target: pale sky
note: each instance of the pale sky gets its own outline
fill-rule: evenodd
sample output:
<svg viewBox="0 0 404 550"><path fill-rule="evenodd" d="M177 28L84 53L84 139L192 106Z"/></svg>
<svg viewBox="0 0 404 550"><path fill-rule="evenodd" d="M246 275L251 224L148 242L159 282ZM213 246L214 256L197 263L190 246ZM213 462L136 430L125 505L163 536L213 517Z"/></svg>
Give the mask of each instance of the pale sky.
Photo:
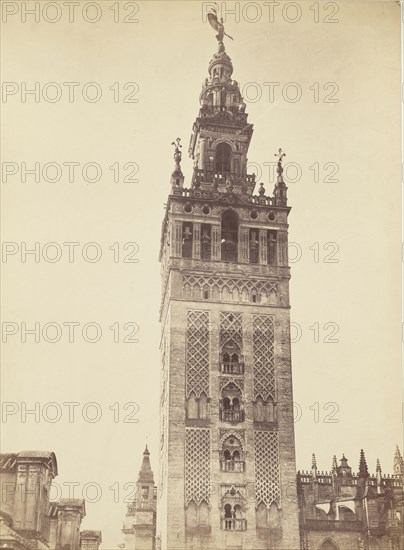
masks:
<svg viewBox="0 0 404 550"><path fill-rule="evenodd" d="M186 157L193 122L198 113L201 86L216 46L215 32L204 22L202 2L97 2L101 12L99 22L85 22L81 5L70 24L66 5L55 23L45 21L58 16L52 7L39 14L39 22L28 16L24 24L20 5L3 25L2 77L16 93L3 97L3 169L19 171L3 182L3 241L16 243L16 254L3 257L3 322L19 329L3 347L3 403L15 403L16 414L2 419L2 450L42 449L56 452L60 474L56 481L68 498L67 484L78 482L73 496L80 498L87 483L94 482L102 491L97 503L88 503L83 528L103 530L103 549L111 549L124 540L120 531L131 487L124 484L136 481L146 440L155 477L158 471L159 346L160 267L157 260L164 207L173 166L171 143L178 135L183 143L183 168L186 186L190 185L192 162ZM400 365L400 9L397 2L335 2L338 13L325 12L320 2L318 24L312 2L299 2L301 20L292 23L281 16L287 1L275 8L273 21L269 20L269 3L227 3L228 9L237 4L240 12L238 23L229 14L224 23L235 40L225 42L234 66L234 75L245 94L249 121L255 125L249 152L250 172L258 171L268 193L273 192L266 163L273 162L277 148L286 150L286 163L296 163L301 169L300 181L288 182L290 241L302 257L291 265L291 320L300 326L301 338L292 347L294 398L301 416L296 425L297 468L308 469L315 451L319 470L329 470L333 455L345 453L355 471L364 447L370 471L373 472L378 457L385 473L391 473L396 442L402 448L402 375ZM21 343L21 323L57 323L63 328L60 342L50 344L41 335L39 344L30 336ZM63 169L60 181L36 181L28 174L25 184L21 179L21 163L59 163ZM40 242L40 251L51 256L56 248L44 246L55 241L64 250L58 262L20 260L23 241L28 249ZM80 176L83 165L93 161L102 168L100 182L87 182ZM83 326L92 321L103 329L99 343L87 343L81 335ZM85 403L98 402L103 418L92 424L81 416ZM97 103L86 102L81 95L85 84L95 81L103 97ZM140 181L123 183L125 163L137 163L140 172L135 177ZM103 258L92 264L82 258L82 250L92 256L95 248L85 248L86 243L97 242ZM24 81L28 89L39 83L39 102L26 95L26 103L20 100ZM38 424L32 414L24 418L21 412L25 402L28 409L38 401L41 415ZM122 259L134 250L124 243L134 242L139 246L138 263L123 263ZM132 326L124 327L127 322L139 325L138 343L123 343ZM55 402L63 411L60 421L53 423L45 420L57 410L45 404ZM67 162L80 162L73 182L68 182ZM67 326L62 323L79 322L74 343L70 343ZM71 264L64 242L79 242ZM64 82L78 82L72 104ZM79 402L71 424L65 402ZM322 342L338 324L337 343ZM61 89L61 99L53 103L44 99ZM293 89L303 93L299 101L292 103ZM315 331L309 327L320 327L320 342L314 342ZM284 16L290 20L298 16L287 7ZM320 182L314 182L315 167L320 166ZM269 83L280 83L269 98ZM138 24L122 21L123 17L138 18ZM139 100L137 103L122 102L128 96ZM337 423L324 422L330 412ZM339 263L324 263L327 254ZM118 163L119 177L109 167ZM84 88L92 98L95 86ZM139 423L122 422L127 415ZM324 23L324 18L338 19L336 23ZM96 12L91 10L84 15L94 19ZM119 343L113 343L120 325ZM323 181L327 174L338 181ZM294 178L293 165L286 174ZM114 263L119 243L119 263Z"/></svg>

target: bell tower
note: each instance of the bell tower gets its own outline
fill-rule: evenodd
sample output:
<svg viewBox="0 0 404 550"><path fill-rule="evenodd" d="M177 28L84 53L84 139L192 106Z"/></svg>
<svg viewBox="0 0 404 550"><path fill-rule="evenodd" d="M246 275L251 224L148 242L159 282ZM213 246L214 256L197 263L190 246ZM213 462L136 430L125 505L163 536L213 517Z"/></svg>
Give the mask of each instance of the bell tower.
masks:
<svg viewBox="0 0 404 550"><path fill-rule="evenodd" d="M224 30L216 15L210 14L210 23L218 32L218 49L211 60L200 97L200 110L192 130L189 153L194 162L191 184L185 188L181 164L181 144L179 139L173 142L175 167L170 180L171 187L162 228L161 251L162 296L160 313L162 366L161 375L160 462L157 521L157 547L163 550L214 550L230 548L241 550L296 550L300 547L297 504L289 318L289 271L287 253L288 204L282 165L284 153L279 149L277 180L272 196L267 195L262 182L255 196L255 176L246 173L247 155L253 129L247 118L238 83L232 78L233 66L223 44Z"/></svg>

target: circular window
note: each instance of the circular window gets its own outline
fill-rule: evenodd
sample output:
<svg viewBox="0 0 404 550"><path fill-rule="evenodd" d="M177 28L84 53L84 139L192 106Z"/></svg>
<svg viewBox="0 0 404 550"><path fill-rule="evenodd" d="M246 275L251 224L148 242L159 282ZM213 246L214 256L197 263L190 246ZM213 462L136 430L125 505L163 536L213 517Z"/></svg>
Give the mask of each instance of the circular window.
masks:
<svg viewBox="0 0 404 550"><path fill-rule="evenodd" d="M232 437L230 440L229 438L229 442L232 446L234 444L234 440Z"/></svg>
<svg viewBox="0 0 404 550"><path fill-rule="evenodd" d="M211 210L209 206L205 205L204 205L202 209L202 213L205 215L209 215L211 212Z"/></svg>
<svg viewBox="0 0 404 550"><path fill-rule="evenodd" d="M193 209L191 204L190 203L186 203L183 208L186 213L191 213Z"/></svg>
<svg viewBox="0 0 404 550"><path fill-rule="evenodd" d="M254 220L257 220L258 218L258 212L256 210L252 210L250 213L250 218Z"/></svg>
<svg viewBox="0 0 404 550"><path fill-rule="evenodd" d="M269 221L274 221L276 220L276 216L275 212L272 211L268 213L268 217L267 215Z"/></svg>

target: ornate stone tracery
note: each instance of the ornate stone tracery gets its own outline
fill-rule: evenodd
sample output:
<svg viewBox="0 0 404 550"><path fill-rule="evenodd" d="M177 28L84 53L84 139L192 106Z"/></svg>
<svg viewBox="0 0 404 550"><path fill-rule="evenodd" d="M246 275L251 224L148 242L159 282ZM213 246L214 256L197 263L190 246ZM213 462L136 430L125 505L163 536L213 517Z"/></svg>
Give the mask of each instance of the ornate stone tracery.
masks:
<svg viewBox="0 0 404 550"><path fill-rule="evenodd" d="M244 391L244 380L240 378L226 377L220 377L219 381L219 385L220 391L221 392L227 387L235 387L239 390L242 397L243 397Z"/></svg>
<svg viewBox="0 0 404 550"><path fill-rule="evenodd" d="M202 291L206 288L209 292L209 298L215 300L222 300L238 302L247 302L251 301L254 294L258 297L257 303L272 303L275 305L278 301L278 282L265 279L254 279L207 276L199 275L183 275L183 297L195 300L200 300L205 299Z"/></svg>
<svg viewBox="0 0 404 550"><path fill-rule="evenodd" d="M243 430L237 430L234 429L230 430L220 430L219 448L221 448L225 440L226 440L230 437L234 437L239 442L244 452L245 450L245 431Z"/></svg>

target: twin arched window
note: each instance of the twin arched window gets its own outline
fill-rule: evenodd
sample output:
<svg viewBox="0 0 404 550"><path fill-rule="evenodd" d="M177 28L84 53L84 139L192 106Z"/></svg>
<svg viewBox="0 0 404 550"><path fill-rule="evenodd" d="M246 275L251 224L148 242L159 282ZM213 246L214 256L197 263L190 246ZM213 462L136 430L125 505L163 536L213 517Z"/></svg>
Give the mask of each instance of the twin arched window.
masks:
<svg viewBox="0 0 404 550"><path fill-rule="evenodd" d="M240 390L234 383L229 383L224 387L222 391L221 408L220 412L222 421L231 422L244 422L244 413L242 405L242 395Z"/></svg>

